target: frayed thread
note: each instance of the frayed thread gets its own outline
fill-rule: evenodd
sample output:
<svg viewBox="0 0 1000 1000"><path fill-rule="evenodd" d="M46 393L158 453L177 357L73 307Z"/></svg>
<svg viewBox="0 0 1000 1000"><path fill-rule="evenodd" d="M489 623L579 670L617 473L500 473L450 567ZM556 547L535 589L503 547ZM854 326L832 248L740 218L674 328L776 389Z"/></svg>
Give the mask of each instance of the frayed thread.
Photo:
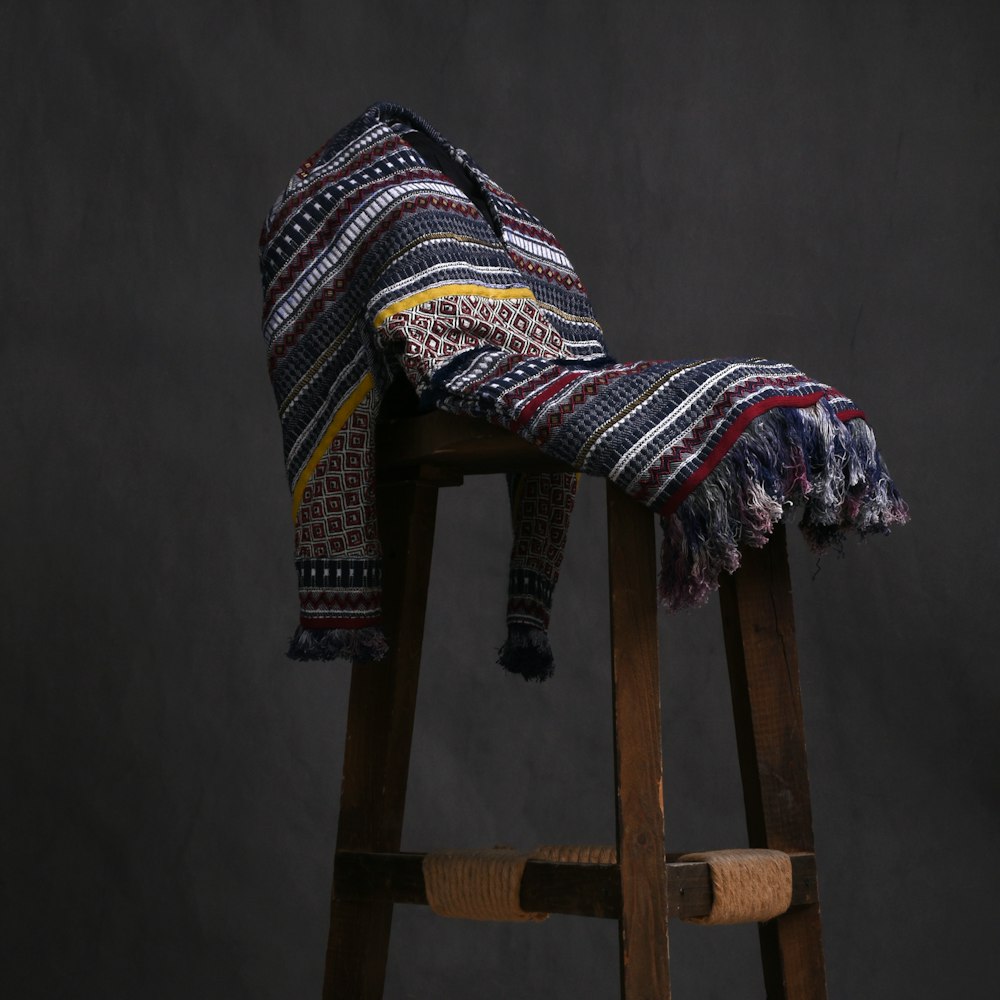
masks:
<svg viewBox="0 0 1000 1000"><path fill-rule="evenodd" d="M910 515L888 472L869 426L859 417L844 423L825 399L808 408L775 408L755 418L708 477L669 515L662 518L664 532L659 587L661 602L670 611L702 605L716 588L722 571L733 573L740 564L739 546L762 547L776 525L793 507L802 510L800 528L814 552L841 546L848 529L862 536L876 532L888 534L893 525L907 523Z"/></svg>
<svg viewBox="0 0 1000 1000"><path fill-rule="evenodd" d="M374 626L351 629L322 628L314 629L299 625L290 642L286 656L297 661L329 661L340 659L358 662L381 661L388 652L388 643L380 627Z"/></svg>
<svg viewBox="0 0 1000 1000"><path fill-rule="evenodd" d="M547 633L539 628L519 623L511 623L508 628L508 639L498 651L498 662L507 672L520 675L527 681L541 682L551 677L554 671L553 656Z"/></svg>

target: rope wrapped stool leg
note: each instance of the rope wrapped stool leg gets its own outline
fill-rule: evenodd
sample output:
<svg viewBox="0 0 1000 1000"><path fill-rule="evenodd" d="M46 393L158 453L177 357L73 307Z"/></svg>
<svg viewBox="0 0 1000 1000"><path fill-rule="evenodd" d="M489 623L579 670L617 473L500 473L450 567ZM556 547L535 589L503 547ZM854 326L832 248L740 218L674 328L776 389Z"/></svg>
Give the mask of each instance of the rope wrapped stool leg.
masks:
<svg viewBox="0 0 1000 1000"><path fill-rule="evenodd" d="M687 918L690 922L708 925L730 924L768 921L788 910L792 897L792 869L790 857L784 852L760 849L734 849L692 853L681 856L680 861L703 861L708 863L711 874L713 893L712 909L706 916Z"/></svg>

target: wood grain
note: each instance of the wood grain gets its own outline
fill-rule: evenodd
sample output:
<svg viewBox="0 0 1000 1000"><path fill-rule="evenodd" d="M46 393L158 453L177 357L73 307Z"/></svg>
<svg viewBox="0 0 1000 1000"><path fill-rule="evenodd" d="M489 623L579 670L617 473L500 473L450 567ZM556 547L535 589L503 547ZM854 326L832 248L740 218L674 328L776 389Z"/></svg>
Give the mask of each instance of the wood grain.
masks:
<svg viewBox="0 0 1000 1000"><path fill-rule="evenodd" d="M529 860L525 867L520 898L522 908L529 911L615 919L621 916L621 883L617 865L563 863ZM337 855L337 896L343 899L391 901L404 904L427 905L422 866L424 854L415 852L386 853L346 852ZM667 860L668 913L671 918L690 919L707 915L712 905L711 873L706 862L679 862L672 854ZM815 903L815 857L810 854L792 855L792 907Z"/></svg>
<svg viewBox="0 0 1000 1000"><path fill-rule="evenodd" d="M746 549L742 554L742 566L734 576L723 578L721 585L721 604L750 846L797 852L813 852L813 835L800 685L784 527L780 525L764 549ZM827 996L818 895L814 903L759 926L765 984L769 1000L822 1000Z"/></svg>
<svg viewBox="0 0 1000 1000"><path fill-rule="evenodd" d="M616 803L617 843L622 899L619 923L621 987L622 1000L668 1000L670 995L667 925L667 887L664 834L662 745L656 602L655 536L652 513L609 482L607 487Z"/></svg>
<svg viewBox="0 0 1000 1000"><path fill-rule="evenodd" d="M398 852L400 846L438 490L424 481L379 485L379 527L383 550L383 617L391 652L382 663L355 664L352 671L337 844L337 850ZM337 894L338 873L335 865L323 1000L377 1000L382 997L392 913L392 901L343 899Z"/></svg>
<svg viewBox="0 0 1000 1000"><path fill-rule="evenodd" d="M438 486L459 484L463 474L566 468L511 434L465 417L435 413L387 422L379 429L379 522L384 551L384 620L392 651L385 662L353 667L323 1000L377 1000L382 996L393 903L426 904L421 855L399 852L429 576ZM670 1000L667 917L702 917L712 906L709 866L665 856L659 662L657 644L654 523L652 513L609 483L607 489L616 805L617 866L529 861L521 884L521 904L527 910L615 918L619 924L621 992L624 1000ZM781 527L765 549L745 551L741 571L722 581L721 600L750 844L789 852L793 863L793 905L787 914L759 927L765 982L769 1000L822 1000L826 992L801 702L784 531Z"/></svg>
<svg viewBox="0 0 1000 1000"><path fill-rule="evenodd" d="M465 474L502 473L521 471L573 472L572 467L546 456L539 448L502 428L491 425L480 419L437 411L419 416L382 422L378 429L379 468L384 472L425 464L444 469L453 469Z"/></svg>

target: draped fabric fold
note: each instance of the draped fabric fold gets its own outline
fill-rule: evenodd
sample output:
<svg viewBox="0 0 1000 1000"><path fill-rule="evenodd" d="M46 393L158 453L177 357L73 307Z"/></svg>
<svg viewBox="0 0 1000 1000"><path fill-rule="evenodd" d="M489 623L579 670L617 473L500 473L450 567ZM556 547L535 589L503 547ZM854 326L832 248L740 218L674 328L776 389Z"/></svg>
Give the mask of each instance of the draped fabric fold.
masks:
<svg viewBox="0 0 1000 1000"><path fill-rule="evenodd" d="M265 221L259 251L264 290L263 333L281 422L287 475L292 493L301 618L288 655L301 659L380 659L387 647L380 631L381 560L374 503L374 428L385 392L396 378L410 382L423 406L477 417L510 430L583 473L607 477L661 516L664 530L660 583L662 602L672 609L698 604L739 561L739 545L761 545L790 507L801 508L801 529L816 549L837 543L846 531L885 532L908 517L861 410L843 394L784 363L759 358L616 361L610 355L581 280L550 231L469 157L409 109L378 103L345 128L297 170ZM501 651L501 663L531 680L549 675L552 660L546 630L576 488L575 475L512 476L509 482L514 536L509 579L508 638Z"/></svg>

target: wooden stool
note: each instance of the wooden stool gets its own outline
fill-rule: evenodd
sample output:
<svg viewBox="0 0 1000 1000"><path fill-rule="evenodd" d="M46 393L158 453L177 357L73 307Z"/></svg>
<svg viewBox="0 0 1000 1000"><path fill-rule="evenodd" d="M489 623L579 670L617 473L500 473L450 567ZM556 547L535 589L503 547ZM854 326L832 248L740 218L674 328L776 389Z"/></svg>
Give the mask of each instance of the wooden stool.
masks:
<svg viewBox="0 0 1000 1000"><path fill-rule="evenodd" d="M379 440L379 523L384 552L384 623L391 647L383 663L355 665L352 674L324 993L325 1000L371 1000L382 997L393 903L427 904L421 854L399 852L433 539L438 487L459 484L464 474L529 470L567 471L521 439L479 421L437 412L382 424ZM525 910L615 918L619 923L621 995L626 1000L669 999L667 918L696 918L710 912L714 898L709 864L665 855L654 521L652 513L608 482L607 492L617 837L617 864L586 864L528 860L521 883L520 902ZM721 603L750 845L785 852L792 861L792 906L779 917L758 925L765 983L769 1000L816 1000L826 993L801 703L784 530L780 526L765 549L744 551L741 570L721 582Z"/></svg>

